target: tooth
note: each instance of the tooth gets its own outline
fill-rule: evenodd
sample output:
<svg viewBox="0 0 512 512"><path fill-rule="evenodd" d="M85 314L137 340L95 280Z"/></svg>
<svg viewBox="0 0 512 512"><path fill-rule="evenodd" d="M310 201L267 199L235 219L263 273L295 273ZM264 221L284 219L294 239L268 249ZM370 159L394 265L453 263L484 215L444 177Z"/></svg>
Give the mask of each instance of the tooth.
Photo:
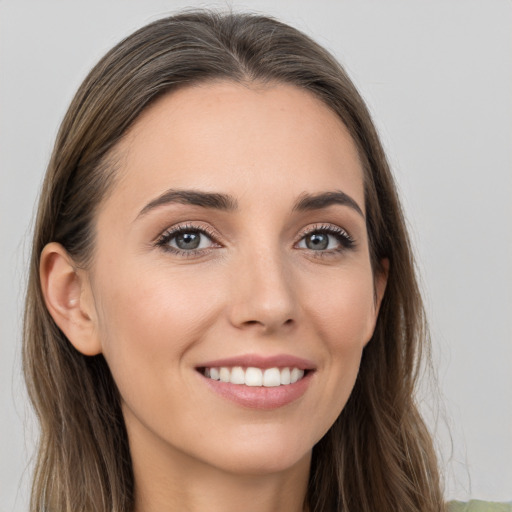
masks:
<svg viewBox="0 0 512 512"><path fill-rule="evenodd" d="M220 373L220 381L223 382L230 382L230 372L229 368L225 367L221 367L220 370L219 375Z"/></svg>
<svg viewBox="0 0 512 512"><path fill-rule="evenodd" d="M242 367L234 367L231 369L231 373L230 382L234 384L244 384L245 382L245 373Z"/></svg>
<svg viewBox="0 0 512 512"><path fill-rule="evenodd" d="M303 378L305 371L297 368L273 368L264 370L254 367L248 367L245 371L241 366L231 368L227 367L222 367L218 368L214 367L204 369L204 375L213 380L219 380L222 382L255 387L276 387L280 385L285 385L292 384Z"/></svg>
<svg viewBox="0 0 512 512"><path fill-rule="evenodd" d="M283 368L280 373L280 383L283 385L287 385L291 383L290 377L291 379L291 377L289 368Z"/></svg>
<svg viewBox="0 0 512 512"><path fill-rule="evenodd" d="M292 384L296 382L302 378L304 374L304 371L297 368L293 368L291 372L290 381Z"/></svg>
<svg viewBox="0 0 512 512"><path fill-rule="evenodd" d="M280 372L278 368L269 368L271 369L266 369L263 374L263 386L268 387L275 387L280 385Z"/></svg>
<svg viewBox="0 0 512 512"><path fill-rule="evenodd" d="M248 367L245 372L245 384L248 386L262 386L263 380L263 374L261 369L253 367Z"/></svg>

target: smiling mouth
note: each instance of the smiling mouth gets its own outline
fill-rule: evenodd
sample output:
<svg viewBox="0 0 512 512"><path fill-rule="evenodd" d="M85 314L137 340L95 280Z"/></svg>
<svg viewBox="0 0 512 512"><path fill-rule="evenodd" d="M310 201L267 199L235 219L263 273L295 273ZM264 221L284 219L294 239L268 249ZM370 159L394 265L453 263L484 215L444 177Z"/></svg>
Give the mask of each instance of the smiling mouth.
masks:
<svg viewBox="0 0 512 512"><path fill-rule="evenodd" d="M221 366L223 367L208 367L198 368L198 370L203 376L212 380L239 385L243 385L251 387L274 387L291 385L301 380L310 371L294 367L288 367L280 368L276 367L263 369L256 367L243 367L239 366L229 367Z"/></svg>

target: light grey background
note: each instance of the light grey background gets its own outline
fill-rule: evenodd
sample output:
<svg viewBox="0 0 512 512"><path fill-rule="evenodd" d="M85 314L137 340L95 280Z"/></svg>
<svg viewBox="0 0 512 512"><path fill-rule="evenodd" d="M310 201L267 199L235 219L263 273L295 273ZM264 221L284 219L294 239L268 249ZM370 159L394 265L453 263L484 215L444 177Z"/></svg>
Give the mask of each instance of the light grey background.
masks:
<svg viewBox="0 0 512 512"><path fill-rule="evenodd" d="M431 326L442 397L438 423L430 412L438 398L429 399L428 387L422 393L424 409L436 433L447 481L447 497L512 500L512 96L512 2L504 0L466 1L443 0L361 1L232 1L232 7L273 14L303 30L330 49L343 62L370 106L396 174L417 253ZM26 399L20 372L20 332L24 277L33 208L58 125L76 88L92 65L122 37L148 22L184 6L224 6L228 4L172 1L52 1L0 0L0 423L0 512L26 510L31 457L36 429ZM452 448L443 418L447 419L453 440Z"/></svg>

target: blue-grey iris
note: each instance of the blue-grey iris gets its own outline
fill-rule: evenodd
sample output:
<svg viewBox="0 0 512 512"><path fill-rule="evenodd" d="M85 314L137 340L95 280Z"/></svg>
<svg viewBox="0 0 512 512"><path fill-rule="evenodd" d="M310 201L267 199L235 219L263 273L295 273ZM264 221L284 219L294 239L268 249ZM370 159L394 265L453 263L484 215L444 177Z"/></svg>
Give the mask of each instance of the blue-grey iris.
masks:
<svg viewBox="0 0 512 512"><path fill-rule="evenodd" d="M196 232L184 232L186 233L181 233L176 236L176 245L179 249L186 250L191 250L195 249L199 246L200 242L200 237L201 237L200 233Z"/></svg>
<svg viewBox="0 0 512 512"><path fill-rule="evenodd" d="M308 249L317 250L325 250L328 246L329 242L329 238L327 234L323 233L315 233L307 236L305 241Z"/></svg>

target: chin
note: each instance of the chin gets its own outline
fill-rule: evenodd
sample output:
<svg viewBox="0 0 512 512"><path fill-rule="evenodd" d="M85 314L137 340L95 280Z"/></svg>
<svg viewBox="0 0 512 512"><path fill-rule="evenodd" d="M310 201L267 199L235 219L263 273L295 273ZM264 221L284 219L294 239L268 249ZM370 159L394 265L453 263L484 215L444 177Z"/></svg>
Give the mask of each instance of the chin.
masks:
<svg viewBox="0 0 512 512"><path fill-rule="evenodd" d="M295 439L288 436L286 440L279 436L273 437L269 436L264 439L263 435L260 439L250 438L245 441L239 438L233 442L228 441L229 448L219 453L211 454L211 459L210 463L227 472L242 475L260 475L284 472L298 466L305 464L309 465L313 444L303 442L305 437Z"/></svg>

